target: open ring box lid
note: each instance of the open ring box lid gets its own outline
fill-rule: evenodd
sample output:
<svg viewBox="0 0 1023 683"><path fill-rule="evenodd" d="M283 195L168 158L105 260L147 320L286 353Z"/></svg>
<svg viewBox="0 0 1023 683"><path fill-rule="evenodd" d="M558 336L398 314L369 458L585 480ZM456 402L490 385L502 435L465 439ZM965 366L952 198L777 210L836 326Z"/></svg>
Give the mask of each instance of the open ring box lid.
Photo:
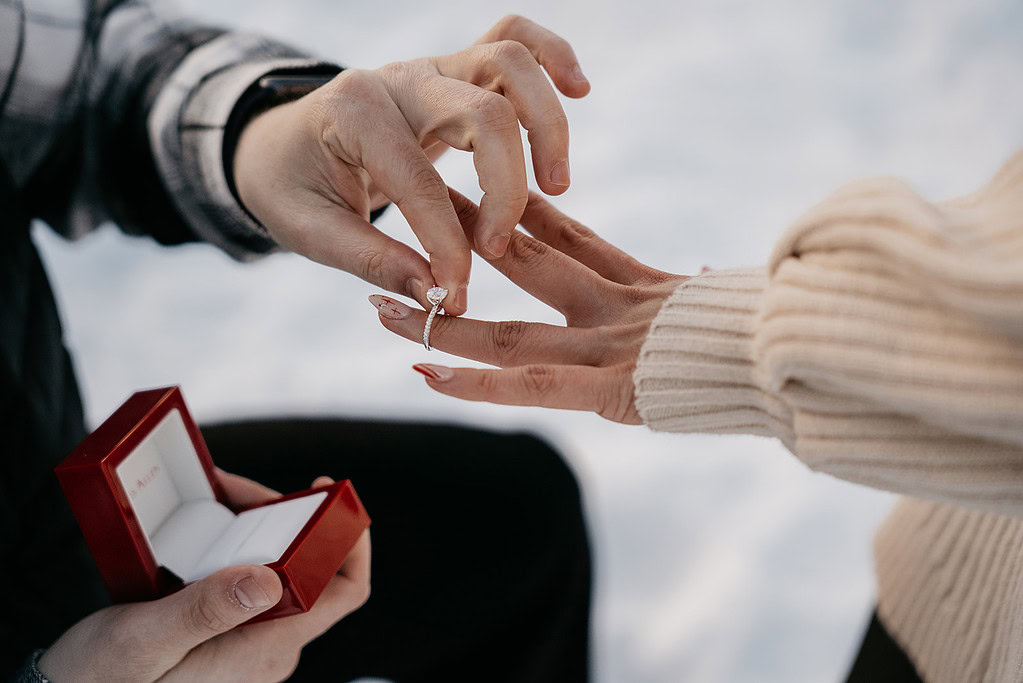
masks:
<svg viewBox="0 0 1023 683"><path fill-rule="evenodd" d="M371 521L348 479L281 497L262 504L240 509L231 508L198 427L189 414L178 386L137 392L87 438L55 470L113 601L128 602L157 599L229 565L262 563L277 572L284 591L279 603L253 620L260 621L308 611Z"/></svg>

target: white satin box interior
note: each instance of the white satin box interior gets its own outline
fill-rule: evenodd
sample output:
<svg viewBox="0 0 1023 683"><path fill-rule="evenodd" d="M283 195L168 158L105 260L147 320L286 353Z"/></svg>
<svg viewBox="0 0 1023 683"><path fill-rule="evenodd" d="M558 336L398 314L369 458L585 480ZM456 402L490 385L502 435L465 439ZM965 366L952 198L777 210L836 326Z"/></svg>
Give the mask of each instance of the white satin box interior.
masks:
<svg viewBox="0 0 1023 683"><path fill-rule="evenodd" d="M116 475L124 489L155 559L185 582L195 581L228 566L242 564L269 564L279 559L323 503L327 495L324 491L312 492L308 495L258 507L236 514L218 501L186 430L180 413L172 409L116 468Z"/></svg>

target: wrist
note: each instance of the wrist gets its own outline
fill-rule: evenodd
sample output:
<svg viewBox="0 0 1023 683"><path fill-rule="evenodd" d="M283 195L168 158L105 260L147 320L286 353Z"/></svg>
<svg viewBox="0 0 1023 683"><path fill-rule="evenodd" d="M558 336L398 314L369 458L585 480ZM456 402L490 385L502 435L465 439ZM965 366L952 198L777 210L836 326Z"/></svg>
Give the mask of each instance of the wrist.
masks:
<svg viewBox="0 0 1023 683"><path fill-rule="evenodd" d="M255 220L262 225L250 202L246 202L242 185L252 190L251 177L260 173L260 153L242 154L242 145L251 148L264 136L282 132L280 128L255 125L262 119L267 119L267 114L301 98L333 79L341 69L327 66L312 72L282 72L264 76L250 86L236 103L225 127L223 146L224 169L228 185L236 201ZM273 121L281 117L270 117Z"/></svg>
<svg viewBox="0 0 1023 683"><path fill-rule="evenodd" d="M308 185L303 179L310 168L316 168L314 118L307 113L304 99L276 106L254 117L241 133L232 161L236 198L242 206L264 230L272 235L275 225L288 218L284 200L297 188Z"/></svg>
<svg viewBox="0 0 1023 683"><path fill-rule="evenodd" d="M639 356L634 376L636 407L644 423L658 431L713 433L740 433L781 437L786 443L792 428L790 411L768 391L758 372L754 356L754 337L758 314L767 281L763 268L712 271L686 280L665 301L651 325Z"/></svg>

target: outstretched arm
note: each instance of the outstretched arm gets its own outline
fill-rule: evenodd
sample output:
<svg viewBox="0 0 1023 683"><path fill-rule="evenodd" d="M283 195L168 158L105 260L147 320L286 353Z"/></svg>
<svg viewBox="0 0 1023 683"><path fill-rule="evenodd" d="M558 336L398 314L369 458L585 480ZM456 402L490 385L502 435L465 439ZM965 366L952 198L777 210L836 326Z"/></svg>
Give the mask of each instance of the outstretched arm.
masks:
<svg viewBox="0 0 1023 683"><path fill-rule="evenodd" d="M747 433L777 437L812 468L880 488L1023 515L1023 255L1023 156L1021 152L979 193L960 201L932 205L899 181L877 180L848 186L806 214L780 241L767 268L714 271L690 278L662 273L641 265L534 195L521 223L532 236L516 232L507 256L492 263L527 291L565 314L568 326L439 318L430 340L439 349L506 368L499 370L455 369L431 365L418 366L431 389L464 399L595 411L610 419L674 432ZM376 301L384 326L414 341L422 337L422 313ZM471 218L472 204L462 199L463 218Z"/></svg>
<svg viewBox="0 0 1023 683"><path fill-rule="evenodd" d="M225 163L225 144L244 122L231 117L250 86L267 74L298 74L325 82L341 70L336 66L310 59L293 48L259 36L224 31L175 14L165 3L115 1L84 3L79 51L50 49L50 62L20 65L18 79L29 84L68 71L75 73L64 104L73 115L58 121L52 151L28 190L32 211L67 236L76 237L109 219L128 233L150 235L166 245L204 239L221 247L237 258L247 259L271 250L276 245L233 196ZM31 25L25 40L35 40ZM48 73L28 73L37 66Z"/></svg>
<svg viewBox="0 0 1023 683"><path fill-rule="evenodd" d="M489 257L500 256L526 200L527 186L520 124L528 129L534 173L541 188L553 195L568 189L568 124L555 90L577 98L590 91L569 43L523 17L506 16L470 48L454 54L390 64L373 71L348 70L307 58L292 48L262 37L203 27L140 1L97 4L80 31L81 51L53 52L62 65L47 64L48 74L17 72L26 83L77 69L66 121L59 113L51 130L56 146L26 192L32 212L72 238L111 218L129 233L148 234L169 245L201 238L217 245L239 260L283 247L424 302L427 289L437 283L450 291L445 307L454 315L466 310L471 240ZM480 217L469 239L463 233L432 161L446 145L472 152L484 195ZM376 230L370 221L389 200L402 212L429 258Z"/></svg>

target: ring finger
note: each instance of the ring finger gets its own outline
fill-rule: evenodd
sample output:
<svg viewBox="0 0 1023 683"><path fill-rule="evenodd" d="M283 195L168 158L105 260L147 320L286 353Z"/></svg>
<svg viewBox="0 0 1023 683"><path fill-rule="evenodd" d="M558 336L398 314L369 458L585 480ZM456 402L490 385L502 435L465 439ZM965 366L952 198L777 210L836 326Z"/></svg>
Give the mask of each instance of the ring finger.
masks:
<svg viewBox="0 0 1023 683"><path fill-rule="evenodd" d="M510 367L529 364L544 363L564 365L597 365L600 361L607 338L594 328L574 328L518 321L493 322L444 316L436 316L431 326L430 345L436 349L462 357L501 367ZM415 310L392 298L374 294L369 301L377 307L381 323L389 330L409 340L422 341L427 313Z"/></svg>

